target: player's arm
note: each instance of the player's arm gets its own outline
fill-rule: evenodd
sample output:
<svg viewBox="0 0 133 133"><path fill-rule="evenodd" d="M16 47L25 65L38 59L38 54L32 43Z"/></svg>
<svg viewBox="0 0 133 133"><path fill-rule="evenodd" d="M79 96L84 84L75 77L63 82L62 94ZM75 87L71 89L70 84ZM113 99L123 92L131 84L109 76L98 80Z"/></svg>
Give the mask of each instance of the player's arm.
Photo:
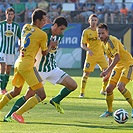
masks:
<svg viewBox="0 0 133 133"><path fill-rule="evenodd" d="M109 67L105 71L100 74L101 77L105 77L106 75L110 74L113 68L115 67L117 63L119 62L120 59L120 56L119 53L116 53L114 58L113 58L112 62L110 58L109 59L110 60L109 62L110 62L110 64ZM111 61L111 62L110 61Z"/></svg>
<svg viewBox="0 0 133 133"><path fill-rule="evenodd" d="M88 52L88 53L91 57L93 54L93 53L87 46L87 44L81 43L81 48Z"/></svg>
<svg viewBox="0 0 133 133"><path fill-rule="evenodd" d="M42 55L45 56L49 53L51 49L55 48L58 44L58 41L55 42L51 40L49 44L48 49L44 51L42 51Z"/></svg>

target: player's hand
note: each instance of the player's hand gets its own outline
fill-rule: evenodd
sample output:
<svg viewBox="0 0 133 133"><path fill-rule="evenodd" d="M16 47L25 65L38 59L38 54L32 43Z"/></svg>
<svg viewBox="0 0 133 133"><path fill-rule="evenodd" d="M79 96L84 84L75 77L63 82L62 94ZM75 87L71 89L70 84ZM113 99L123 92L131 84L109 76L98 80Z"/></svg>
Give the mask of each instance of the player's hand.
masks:
<svg viewBox="0 0 133 133"><path fill-rule="evenodd" d="M51 40L50 42L51 48L56 48L58 44L58 41L53 41Z"/></svg>

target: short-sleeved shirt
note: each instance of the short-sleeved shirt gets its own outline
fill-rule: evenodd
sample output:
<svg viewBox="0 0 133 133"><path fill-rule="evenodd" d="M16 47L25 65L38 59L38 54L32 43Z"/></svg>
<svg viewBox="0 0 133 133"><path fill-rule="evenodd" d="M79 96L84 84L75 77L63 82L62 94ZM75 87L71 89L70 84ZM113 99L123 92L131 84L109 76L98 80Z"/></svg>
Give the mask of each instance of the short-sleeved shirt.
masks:
<svg viewBox="0 0 133 133"><path fill-rule="evenodd" d="M40 57L41 59L39 63L39 67L38 71L41 72L48 72L52 70L57 67L56 56L57 51L58 49L58 45L56 48L51 50L44 58L44 56ZM58 35L53 37L52 34L51 28L46 28L42 29L44 32L46 32L46 33L48 37L48 46L51 40L52 38L53 40L51 41L56 41L60 42L63 36L63 34Z"/></svg>
<svg viewBox="0 0 133 133"><path fill-rule="evenodd" d="M98 34L96 30L92 30L91 28L88 28L84 30L82 34L81 41L82 44L87 44L87 47L95 54L100 54L98 55L102 54L103 56L103 51L98 49L102 49L101 42L99 38L98 40Z"/></svg>
<svg viewBox="0 0 133 133"><path fill-rule="evenodd" d="M20 40L21 38L21 30L19 24L15 22L13 22L10 24L8 24L6 20L2 21L0 23L0 37L1 35L0 44L0 52L7 54L15 54L15 44L16 38L17 36Z"/></svg>
<svg viewBox="0 0 133 133"><path fill-rule="evenodd" d="M124 45L119 41L121 40L119 40L115 37L110 35L108 40L106 44L105 45L102 41L102 45L106 54L108 57L109 58L113 59L118 52L120 56L120 61L118 62L116 66L121 65L125 65L129 63L130 64L132 64L133 63L133 59L131 55L124 47Z"/></svg>
<svg viewBox="0 0 133 133"><path fill-rule="evenodd" d="M21 45L22 45L19 58L17 60L15 64L16 68L17 66L19 70L29 70L33 68L35 61L35 57L37 53L39 50L40 47L42 51L48 50L47 49L47 34L37 27L35 26L29 25L31 24L27 24L23 26L22 32Z"/></svg>

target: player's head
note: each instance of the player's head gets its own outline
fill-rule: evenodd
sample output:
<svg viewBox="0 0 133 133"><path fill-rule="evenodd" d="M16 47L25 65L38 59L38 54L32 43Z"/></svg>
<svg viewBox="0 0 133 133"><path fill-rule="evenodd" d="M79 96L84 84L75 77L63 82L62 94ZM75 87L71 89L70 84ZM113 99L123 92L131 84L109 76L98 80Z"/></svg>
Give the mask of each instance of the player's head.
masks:
<svg viewBox="0 0 133 133"><path fill-rule="evenodd" d="M65 17L60 16L56 18L55 18L53 22L52 29L52 33L55 33L53 34L58 35L62 34L68 25L68 23Z"/></svg>
<svg viewBox="0 0 133 133"><path fill-rule="evenodd" d="M96 27L98 22L98 18L96 14L91 14L89 17L88 21L91 27Z"/></svg>
<svg viewBox="0 0 133 133"><path fill-rule="evenodd" d="M98 37L99 37L101 41L106 41L108 37L108 28L107 24L103 23L100 23L97 28L98 33Z"/></svg>
<svg viewBox="0 0 133 133"><path fill-rule="evenodd" d="M13 20L15 13L14 9L12 7L8 7L10 8L7 8L5 12L7 22L8 21L13 21Z"/></svg>
<svg viewBox="0 0 133 133"><path fill-rule="evenodd" d="M45 24L47 19L46 14L46 12L44 10L40 9L35 9L33 13L32 14L32 24L36 25L38 28L42 28Z"/></svg>

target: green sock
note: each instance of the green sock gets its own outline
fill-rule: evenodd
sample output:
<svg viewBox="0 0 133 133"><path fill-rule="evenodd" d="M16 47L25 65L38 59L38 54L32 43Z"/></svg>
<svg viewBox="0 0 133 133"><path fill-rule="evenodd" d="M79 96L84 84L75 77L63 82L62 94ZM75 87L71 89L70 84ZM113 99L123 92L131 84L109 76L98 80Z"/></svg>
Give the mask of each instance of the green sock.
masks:
<svg viewBox="0 0 133 133"><path fill-rule="evenodd" d="M4 90L5 88L5 74L1 74L0 77L1 75L1 81L2 79L1 86L1 90Z"/></svg>
<svg viewBox="0 0 133 133"><path fill-rule="evenodd" d="M26 101L25 97L23 96L17 100L11 109L6 116L7 117L11 116L12 114L13 113L19 109Z"/></svg>
<svg viewBox="0 0 133 133"><path fill-rule="evenodd" d="M6 74L5 75L5 87L4 87L5 89L8 83L9 79L9 77L11 75Z"/></svg>
<svg viewBox="0 0 133 133"><path fill-rule="evenodd" d="M65 97L70 93L73 91L66 88L62 88L64 89L60 89L62 90L58 93L60 94L58 94L53 98L52 99L53 101L59 104L61 100Z"/></svg>

